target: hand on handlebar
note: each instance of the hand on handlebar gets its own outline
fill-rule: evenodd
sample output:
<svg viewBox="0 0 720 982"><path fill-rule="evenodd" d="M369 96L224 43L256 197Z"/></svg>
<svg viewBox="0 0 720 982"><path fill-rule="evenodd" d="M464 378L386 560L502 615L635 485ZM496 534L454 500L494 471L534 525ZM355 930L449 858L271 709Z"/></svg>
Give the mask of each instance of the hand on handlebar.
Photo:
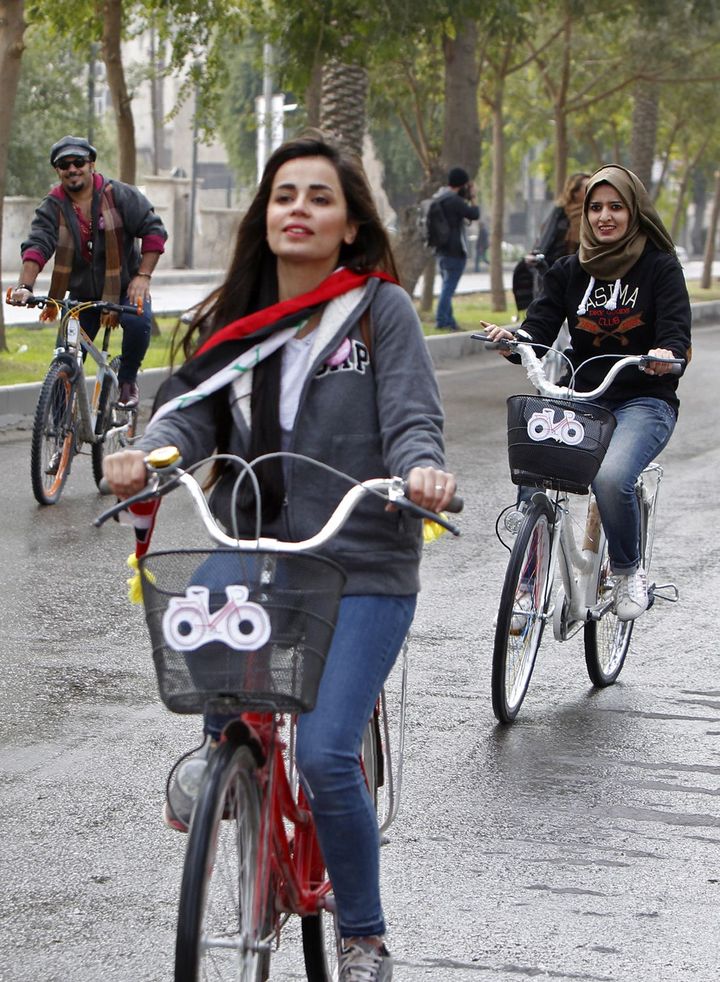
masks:
<svg viewBox="0 0 720 982"><path fill-rule="evenodd" d="M455 477L450 473L431 467L415 467L410 471L406 481L406 497L418 506L437 513L441 512L450 502L455 495L456 485Z"/></svg>
<svg viewBox="0 0 720 982"><path fill-rule="evenodd" d="M515 335L507 329L494 324L481 320L480 322L486 333L488 341L495 342L512 340L516 340ZM506 358L513 352L505 346L501 346L496 350Z"/></svg>
<svg viewBox="0 0 720 982"><path fill-rule="evenodd" d="M138 493L146 486L148 479L148 473L145 461L145 452L138 450L126 449L107 456L103 462L103 472L111 492L120 498L124 499Z"/></svg>
<svg viewBox="0 0 720 982"><path fill-rule="evenodd" d="M33 291L23 287L9 287L6 293L6 302L8 305L19 306L26 306L30 300L34 298Z"/></svg>
<svg viewBox="0 0 720 982"><path fill-rule="evenodd" d="M136 307L139 316L142 312L145 303L150 301L150 280L147 276L137 275L129 282L127 290L127 294L130 304Z"/></svg>
<svg viewBox="0 0 720 982"><path fill-rule="evenodd" d="M666 362L651 362L642 369L646 374L660 376L670 373L677 374L678 370L675 364L673 364ZM652 356L664 359L676 359L677 357L671 350L662 348L653 348L648 353L648 357Z"/></svg>

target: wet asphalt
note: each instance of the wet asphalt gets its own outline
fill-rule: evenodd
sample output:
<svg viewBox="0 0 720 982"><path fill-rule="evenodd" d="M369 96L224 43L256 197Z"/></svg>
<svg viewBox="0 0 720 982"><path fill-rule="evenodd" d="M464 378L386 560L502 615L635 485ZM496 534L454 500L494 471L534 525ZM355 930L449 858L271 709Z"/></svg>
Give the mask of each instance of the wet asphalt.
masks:
<svg viewBox="0 0 720 982"><path fill-rule="evenodd" d="M682 385L681 421L661 461L665 466L654 561L655 578L678 583L681 603L658 605L638 622L619 683L599 693L591 689L585 670L581 636L559 645L547 632L525 705L513 727L495 725L489 694L493 620L507 555L493 533L496 516L513 499L505 458L505 397L523 388L521 372L489 356L446 364L439 373L447 408L449 457L466 499L460 540L444 536L425 552L421 602L411 641L407 744L400 814L382 851L384 899L397 982L513 982L525 978L627 982L709 982L718 978L720 962L720 648L717 637L720 572L717 409L720 332L708 327L697 332L694 360ZM29 485L29 434L12 430L0 435L3 563L0 572L0 761L3 887L0 892L1 982L164 982L172 979L173 931L184 838L163 828L159 818L167 771L179 752L193 745L199 731L197 718L171 715L158 700L142 613L124 598L130 533L115 524L98 531L90 523L106 502L94 492L89 457L77 458L60 504L44 510L34 503ZM168 500L156 540L157 548L203 543L183 503ZM272 982L304 979L296 930L289 926L271 969Z"/></svg>

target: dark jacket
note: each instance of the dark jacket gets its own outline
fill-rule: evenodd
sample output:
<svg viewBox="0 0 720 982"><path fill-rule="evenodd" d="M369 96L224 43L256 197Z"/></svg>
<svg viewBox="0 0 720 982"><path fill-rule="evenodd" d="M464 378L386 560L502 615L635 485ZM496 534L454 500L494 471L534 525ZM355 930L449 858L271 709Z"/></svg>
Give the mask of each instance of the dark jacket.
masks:
<svg viewBox="0 0 720 982"><path fill-rule="evenodd" d="M558 258L568 254L567 237L570 221L563 207L558 205L552 209L544 223L537 243L533 251L544 255L547 266L551 266Z"/></svg>
<svg viewBox="0 0 720 982"><path fill-rule="evenodd" d="M449 242L446 247L436 250L438 255L459 258L467 257L469 253L467 235L467 221L480 219L480 208L476 205L472 205L457 193L453 191L449 191L441 196L441 206L448 222L449 228Z"/></svg>
<svg viewBox="0 0 720 982"><path fill-rule="evenodd" d="M36 210L28 237L21 245L22 260L34 260L42 269L54 253L58 243L59 213L62 208L68 228L72 231L75 246L72 270L68 287L71 297L79 299L97 299L103 295L105 268L105 234L99 227L101 192L110 183L116 208L123 220L123 244L121 258L121 289L123 293L139 268L141 253L137 240L142 240L142 251L162 253L167 236L163 222L154 211L151 203L135 186L116 181L108 181L102 178L94 188L92 206L92 257L90 263L82 256L78 221L71 200L60 188L56 188L44 198Z"/></svg>
<svg viewBox="0 0 720 982"><path fill-rule="evenodd" d="M442 408L429 352L411 299L398 285L371 280L360 295L349 300L346 314L328 334L319 333L311 368L304 382L289 449L324 462L360 480L395 475L405 477L413 466L444 467ZM422 523L399 512L387 512L380 500L365 499L341 530L320 552L338 562L348 575L345 593L409 595L418 591ZM348 488L348 483L302 461L287 460L285 472L286 500L280 518L262 528L264 535L301 541L317 532ZM177 445L187 466L212 452L218 439L212 402L209 398L150 423L143 437L133 445L145 451L164 445ZM247 421L229 387L220 393L233 417L229 451L247 459L250 435ZM230 500L234 477L229 474L213 490L210 507L226 528L230 528ZM343 364L332 368L323 363L347 336L351 342L351 353ZM371 352L364 340L360 317L369 306L371 318ZM239 515L241 534L252 534L245 514Z"/></svg>
<svg viewBox="0 0 720 982"><path fill-rule="evenodd" d="M690 350L691 310L683 270L676 257L658 249L649 241L639 260L621 280L621 287L616 309L608 310L605 305L613 292L613 283L599 280L594 284L584 315L577 312L591 279L582 268L577 255L563 257L554 264L544 277L543 294L530 305L522 328L535 341L551 347L566 317L572 344L571 360L575 367L599 355L628 355L645 354L654 347L668 348L678 357L688 359ZM604 398L620 401L645 396L664 399L677 410L677 375L652 376L639 372L637 368L628 368L619 375ZM609 358L592 362L577 373L576 382L577 391L589 391L601 382L612 363Z"/></svg>

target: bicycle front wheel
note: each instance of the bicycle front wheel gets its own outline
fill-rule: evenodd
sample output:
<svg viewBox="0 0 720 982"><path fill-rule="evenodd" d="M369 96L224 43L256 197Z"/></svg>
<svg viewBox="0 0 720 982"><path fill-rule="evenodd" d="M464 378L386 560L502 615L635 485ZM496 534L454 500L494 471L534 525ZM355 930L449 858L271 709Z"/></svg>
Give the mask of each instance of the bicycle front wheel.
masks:
<svg viewBox="0 0 720 982"><path fill-rule="evenodd" d="M117 402L119 395L118 385L111 376L105 375L99 399L95 428L95 434L98 439L91 445L91 454L93 475L98 488L103 475L103 458L121 449L129 443L135 435L137 414L134 410L128 411L117 409ZM116 356L110 363L110 367L117 375L120 365L120 357ZM118 427L123 427L122 432L118 431Z"/></svg>
<svg viewBox="0 0 720 982"><path fill-rule="evenodd" d="M543 632L552 579L551 561L554 515L547 497L542 497L530 504L518 533L507 568L499 606L494 645L491 686L493 712L500 723L510 723L515 719L524 699L530 681Z"/></svg>
<svg viewBox="0 0 720 982"><path fill-rule="evenodd" d="M55 362L51 366L42 385L34 418L31 449L31 478L34 497L42 506L57 503L69 473L75 449L75 413L76 393L69 366L61 362Z"/></svg>
<svg viewBox="0 0 720 982"><path fill-rule="evenodd" d="M228 741L221 744L210 758L192 820L182 879L176 945L175 982L197 982L213 978L227 982L264 982L268 979L272 928L272 915L269 902L269 868L259 869L259 841L261 826L261 797L253 753L247 745L237 746Z"/></svg>

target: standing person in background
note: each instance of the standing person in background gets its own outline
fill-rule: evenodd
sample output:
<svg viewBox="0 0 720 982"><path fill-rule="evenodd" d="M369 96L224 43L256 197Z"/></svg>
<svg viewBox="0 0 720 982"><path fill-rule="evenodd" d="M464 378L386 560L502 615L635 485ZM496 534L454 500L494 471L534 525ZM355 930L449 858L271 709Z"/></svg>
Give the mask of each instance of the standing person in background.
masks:
<svg viewBox="0 0 720 982"><path fill-rule="evenodd" d="M440 203L449 227L449 231L447 244L436 250L442 284L436 312L436 325L439 330L458 331L459 327L454 317L452 305L452 298L465 268L469 252L467 232L467 226L470 221L479 219L480 212L476 202L475 187L467 172L462 167L454 167L449 170L447 181L447 192L441 195Z"/></svg>
<svg viewBox="0 0 720 982"><path fill-rule="evenodd" d="M489 267L489 261L487 255L487 250L489 246L489 235L487 227L481 219L478 224L475 254L474 272L479 272L479 267L482 262Z"/></svg>
<svg viewBox="0 0 720 982"><path fill-rule="evenodd" d="M567 177L563 190L543 225L538 242L532 252L544 255L546 264L549 268L559 257L577 252L580 242L580 228L586 187L590 174L583 172L577 172Z"/></svg>
<svg viewBox="0 0 720 982"><path fill-rule="evenodd" d="M120 388L118 404L127 410L138 405L137 374L149 345L152 320L150 280L167 238L165 227L147 198L134 186L110 180L95 172L96 150L86 139L66 135L50 149L50 162L60 181L37 207L28 237L21 245L22 267L19 285L11 292L10 303L23 306L32 296L36 278L54 253L55 259L49 291L51 297L62 299L68 294L76 300L105 300L125 305L143 307L139 315L122 314L119 320L123 330L119 377ZM92 310L80 312L80 325L93 340L102 322L117 323L117 315ZM42 311L41 320L54 320L58 313L51 305Z"/></svg>

